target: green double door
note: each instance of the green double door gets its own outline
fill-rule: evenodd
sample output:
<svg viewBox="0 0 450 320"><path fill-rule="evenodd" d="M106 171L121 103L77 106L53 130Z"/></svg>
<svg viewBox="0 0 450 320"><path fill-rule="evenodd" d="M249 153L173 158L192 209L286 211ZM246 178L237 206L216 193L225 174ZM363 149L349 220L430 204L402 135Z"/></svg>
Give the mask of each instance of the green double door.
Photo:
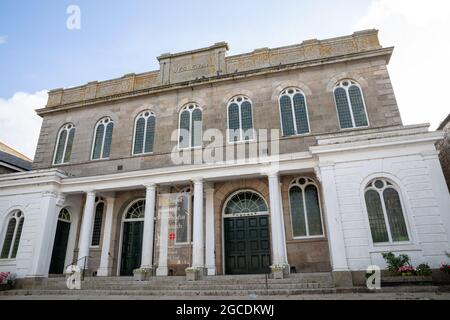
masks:
<svg viewBox="0 0 450 320"><path fill-rule="evenodd" d="M133 270L139 268L141 264L142 243L143 235L143 229L144 221L134 221L132 222L124 222L123 227L123 238L122 243L121 258L120 275L124 276L128 276L133 275Z"/></svg>
<svg viewBox="0 0 450 320"><path fill-rule="evenodd" d="M65 265L65 260L67 249L69 235L70 229L70 222L58 220L54 243L50 265L49 274L63 274Z"/></svg>
<svg viewBox="0 0 450 320"><path fill-rule="evenodd" d="M259 274L269 272L270 260L269 218L268 215L261 215L259 216L237 217L224 219L225 260L225 270L226 274Z"/></svg>

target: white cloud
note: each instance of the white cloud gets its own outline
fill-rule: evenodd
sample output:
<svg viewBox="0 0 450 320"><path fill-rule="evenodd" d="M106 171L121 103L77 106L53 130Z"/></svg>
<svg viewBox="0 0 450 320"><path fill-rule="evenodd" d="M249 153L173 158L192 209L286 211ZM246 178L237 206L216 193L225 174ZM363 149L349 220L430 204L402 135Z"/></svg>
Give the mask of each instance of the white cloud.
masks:
<svg viewBox="0 0 450 320"><path fill-rule="evenodd" d="M0 36L0 45L3 44L5 44L7 41L8 36L4 35L5 36Z"/></svg>
<svg viewBox="0 0 450 320"><path fill-rule="evenodd" d="M15 93L11 98L7 99L0 98L0 141L6 144L29 157L33 159L40 131L42 121L40 117L35 113L35 109L44 107L47 101L47 91L43 90L33 94L22 92Z"/></svg>
<svg viewBox="0 0 450 320"><path fill-rule="evenodd" d="M450 111L450 103L448 97L448 80L450 73L450 43L449 39L450 25L450 0L429 0L425 2L418 0L373 0L366 16L359 21L356 29L376 28L380 30L380 41L383 46L396 46L389 67L388 67L404 124L431 122L431 129L435 129L445 118Z"/></svg>

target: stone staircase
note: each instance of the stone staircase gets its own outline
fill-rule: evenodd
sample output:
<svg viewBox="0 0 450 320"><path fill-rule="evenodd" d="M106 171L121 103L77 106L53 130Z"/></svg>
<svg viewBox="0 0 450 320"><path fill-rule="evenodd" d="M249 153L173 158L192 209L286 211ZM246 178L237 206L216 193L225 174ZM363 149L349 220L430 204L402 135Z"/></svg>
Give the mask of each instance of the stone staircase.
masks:
<svg viewBox="0 0 450 320"><path fill-rule="evenodd" d="M66 295L89 296L149 296L175 297L180 296L192 297L197 296L248 296L297 295L307 293L333 293L335 290L331 273L302 273L300 274L292 274L284 279L266 279L266 275L212 276L205 277L197 281L186 281L184 277L175 276L171 277L153 277L148 281L134 281L132 277L87 277L82 281L80 290L69 290L66 286L66 280L62 277L54 277L36 280L27 279L18 281L16 289L0 292L0 297L15 295L27 296L32 295L40 296Z"/></svg>

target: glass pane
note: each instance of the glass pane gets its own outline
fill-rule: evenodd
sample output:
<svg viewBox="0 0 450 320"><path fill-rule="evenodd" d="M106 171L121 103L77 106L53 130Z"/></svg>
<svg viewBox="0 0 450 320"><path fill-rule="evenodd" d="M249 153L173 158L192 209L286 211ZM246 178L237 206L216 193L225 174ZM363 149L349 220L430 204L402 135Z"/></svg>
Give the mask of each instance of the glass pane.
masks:
<svg viewBox="0 0 450 320"><path fill-rule="evenodd" d="M145 147L145 151L146 153L151 152L153 152L154 137L155 125L155 117L152 116L147 119L146 138Z"/></svg>
<svg viewBox="0 0 450 320"><path fill-rule="evenodd" d="M362 126L366 126L368 125L367 118L364 108L363 100L361 91L359 87L353 85L349 89L349 93L355 124L357 127Z"/></svg>
<svg viewBox="0 0 450 320"><path fill-rule="evenodd" d="M64 157L64 163L66 163L70 161L71 154L73 143L75 131L75 128L72 128L69 133L66 149L66 151Z"/></svg>
<svg viewBox="0 0 450 320"><path fill-rule="evenodd" d="M392 188L388 188L383 191L383 195L389 223L393 242L394 241L408 241L409 239L405 221L398 192Z"/></svg>
<svg viewBox="0 0 450 320"><path fill-rule="evenodd" d="M233 196L228 202L225 210L225 214L253 213L264 212L268 211L267 207L264 200L257 194L253 192L246 191L244 192L240 192Z"/></svg>
<svg viewBox="0 0 450 320"><path fill-rule="evenodd" d="M189 139L190 119L190 112L186 110L181 113L180 120L180 128L179 147L181 148L185 148L189 147Z"/></svg>
<svg viewBox="0 0 450 320"><path fill-rule="evenodd" d="M244 101L241 105L241 119L243 134L243 139L245 140L249 140L253 139L253 133L252 112L252 106L250 102L248 101Z"/></svg>
<svg viewBox="0 0 450 320"><path fill-rule="evenodd" d="M308 133L309 131L308 117L306 109L306 105L304 96L301 94L296 94L293 98L294 106L296 121L297 129L297 133L300 134Z"/></svg>
<svg viewBox="0 0 450 320"><path fill-rule="evenodd" d="M290 201L291 217L292 223L293 237L307 236L306 229L305 214L303 202L303 195L302 191L298 186L290 187L289 194Z"/></svg>
<svg viewBox="0 0 450 320"><path fill-rule="evenodd" d="M186 195L183 195L178 198L177 206L176 237L176 242L183 243L188 241L188 221L189 219L188 214L189 206L188 199Z"/></svg>
<svg viewBox="0 0 450 320"><path fill-rule="evenodd" d="M8 227L7 227L2 250L0 257L2 259L7 259L9 258L9 254L13 239L15 229L16 225L16 220L17 219L13 218L9 220Z"/></svg>
<svg viewBox="0 0 450 320"><path fill-rule="evenodd" d="M316 187L312 185L308 185L305 189L305 194L306 210L308 217L309 236L319 235L323 234L322 228L321 215L319 203L318 191Z"/></svg>
<svg viewBox="0 0 450 320"><path fill-rule="evenodd" d="M145 215L145 200L141 200L136 202L128 209L125 219L144 219Z"/></svg>
<svg viewBox="0 0 450 320"><path fill-rule="evenodd" d="M98 246L100 243L101 232L103 215L104 207L104 203L102 202L97 204L96 209L94 221L92 237L91 245L94 246Z"/></svg>
<svg viewBox="0 0 450 320"><path fill-rule="evenodd" d="M111 122L107 125L106 129L104 145L103 149L103 153L102 158L108 158L110 155L110 151L112 140L113 126L114 126L112 122Z"/></svg>
<svg viewBox="0 0 450 320"><path fill-rule="evenodd" d="M384 242L388 242L389 240L384 217L381 201L380 197L378 192L374 190L368 190L365 194L365 199L368 212L370 228L371 228L372 238L374 243Z"/></svg>
<svg viewBox="0 0 450 320"><path fill-rule="evenodd" d="M62 159L64 150L64 148L66 141L67 134L67 130L63 129L60 133L59 141L58 142L55 160L54 164L58 164L62 163Z"/></svg>
<svg viewBox="0 0 450 320"><path fill-rule="evenodd" d="M19 247L21 235L23 227L24 222L24 218L21 218L19 222L19 224L17 228L16 235L14 240L14 244L13 249L11 254L11 258L16 258L17 252Z"/></svg>
<svg viewBox="0 0 450 320"><path fill-rule="evenodd" d="M229 137L229 141L238 141L240 140L239 123L239 106L235 103L233 103L229 105L228 112L228 121Z"/></svg>
<svg viewBox="0 0 450 320"><path fill-rule="evenodd" d="M353 126L351 118L350 110L347 98L346 91L342 88L337 88L335 91L335 97L337 108L340 126L342 128L349 128L353 127Z"/></svg>
<svg viewBox="0 0 450 320"><path fill-rule="evenodd" d="M139 118L136 123L135 135L134 150L134 154L141 154L143 151L144 130L145 128L145 119L143 118Z"/></svg>
<svg viewBox="0 0 450 320"><path fill-rule="evenodd" d="M283 136L287 136L294 135L295 131L292 113L292 109L291 98L285 95L280 98L280 107Z"/></svg>
<svg viewBox="0 0 450 320"><path fill-rule="evenodd" d="M94 145L93 155L92 158L95 159L99 159L100 157L102 141L103 141L104 129L104 125L102 124L100 124L97 128L95 136Z"/></svg>
<svg viewBox="0 0 450 320"><path fill-rule="evenodd" d="M202 111L199 109L195 109L192 113L192 147L202 146Z"/></svg>

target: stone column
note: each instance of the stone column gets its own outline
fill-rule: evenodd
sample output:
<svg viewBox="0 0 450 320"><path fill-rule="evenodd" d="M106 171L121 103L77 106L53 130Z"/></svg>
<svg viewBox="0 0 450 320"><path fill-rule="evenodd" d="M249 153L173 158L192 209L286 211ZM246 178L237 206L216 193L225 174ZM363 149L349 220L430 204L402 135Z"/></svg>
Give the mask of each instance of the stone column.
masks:
<svg viewBox="0 0 450 320"><path fill-rule="evenodd" d="M159 253L158 266L156 270L156 276L168 276L168 256L169 218L169 214L170 206L169 199L166 199L160 195L159 200L160 204L158 210L158 220L160 232L159 233ZM162 188L160 186L160 193L162 192L161 190Z"/></svg>
<svg viewBox="0 0 450 320"><path fill-rule="evenodd" d="M205 266L207 270L208 275L216 275L215 256L215 235L214 212L214 188L206 188L205 191L205 215L206 213L205 222Z"/></svg>
<svg viewBox="0 0 450 320"><path fill-rule="evenodd" d="M154 232L154 226L155 204L155 194L156 188L155 184L150 184L146 186L146 194L145 213L143 234L142 255L141 264L141 268L153 268L153 254Z"/></svg>
<svg viewBox="0 0 450 320"><path fill-rule="evenodd" d="M112 257L110 252L113 221L113 217L115 198L112 194L104 197L106 201L106 206L105 221L103 233L102 246L101 259L99 268L97 272L98 276L111 276L111 259Z"/></svg>
<svg viewBox="0 0 450 320"><path fill-rule="evenodd" d="M80 259L77 263L81 270L85 267L88 268L88 261L89 251L91 239L91 234L93 225L95 210L95 203L96 193L93 191L88 191L86 194L86 200L84 208L83 216L80 234L79 245L79 250L78 259Z"/></svg>
<svg viewBox="0 0 450 320"><path fill-rule="evenodd" d="M192 261L192 266L198 268L204 268L204 247L203 208L203 181L200 179L194 181L194 195L193 218L193 238Z"/></svg>

